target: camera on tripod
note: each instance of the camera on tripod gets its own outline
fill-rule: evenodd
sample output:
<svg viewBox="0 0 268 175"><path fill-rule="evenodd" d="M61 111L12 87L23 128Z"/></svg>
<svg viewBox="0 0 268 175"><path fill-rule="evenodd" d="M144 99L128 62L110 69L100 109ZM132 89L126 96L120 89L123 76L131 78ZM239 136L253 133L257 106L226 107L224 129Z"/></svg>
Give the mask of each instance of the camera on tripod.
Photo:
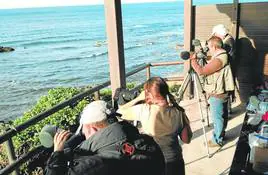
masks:
<svg viewBox="0 0 268 175"><path fill-rule="evenodd" d="M195 53L198 60L198 63L203 66L206 64L207 57L207 53L209 50L208 46L207 45L207 40L204 47L202 47L200 40L196 39L195 39L193 40L192 41L192 45L196 47L197 47L197 51ZM184 60L188 60L190 57L190 52L188 51L182 51L180 55L180 57Z"/></svg>

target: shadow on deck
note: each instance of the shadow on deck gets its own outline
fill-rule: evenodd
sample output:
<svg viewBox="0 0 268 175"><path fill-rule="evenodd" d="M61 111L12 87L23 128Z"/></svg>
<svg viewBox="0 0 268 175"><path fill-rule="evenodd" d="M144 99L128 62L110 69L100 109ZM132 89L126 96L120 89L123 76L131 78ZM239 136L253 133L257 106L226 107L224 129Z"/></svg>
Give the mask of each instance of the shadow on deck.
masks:
<svg viewBox="0 0 268 175"><path fill-rule="evenodd" d="M212 158L208 158L207 149L205 143L204 133L202 128L201 117L198 105L197 100L185 100L181 101L180 105L184 107L189 118L191 123L191 127L193 131L193 138L191 144L182 144L183 150L183 154L185 162L186 170L186 175L220 175L229 174L229 172L232 162L240 132L245 115L245 105L238 102L232 105L232 109L233 113L230 115L226 132L226 141L225 145L221 148L209 148L209 152ZM212 135L213 129L213 124L211 119L209 115L210 126L207 126L207 120L204 122L206 133L207 140L210 140ZM202 101L202 110L204 115L204 119L207 119L205 105Z"/></svg>

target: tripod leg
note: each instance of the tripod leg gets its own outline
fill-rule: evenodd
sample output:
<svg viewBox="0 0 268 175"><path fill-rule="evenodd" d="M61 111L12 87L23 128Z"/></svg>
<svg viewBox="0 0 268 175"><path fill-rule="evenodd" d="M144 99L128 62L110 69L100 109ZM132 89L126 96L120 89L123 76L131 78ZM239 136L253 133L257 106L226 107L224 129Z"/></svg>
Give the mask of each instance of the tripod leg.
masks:
<svg viewBox="0 0 268 175"><path fill-rule="evenodd" d="M187 72L186 77L183 81L177 94L177 102L179 105L179 102L183 99L183 95L187 87L187 86L189 83L191 79L191 76L189 72L188 74Z"/></svg>
<svg viewBox="0 0 268 175"><path fill-rule="evenodd" d="M195 89L198 99L198 103L199 109L201 116L201 121L203 132L205 143L207 151L207 155L210 159L211 156L209 152L209 150L207 140L206 132L205 128L204 123L205 122L202 110L201 101L201 97L200 99L199 93L198 86L202 84L196 84L201 82L200 81L198 78L198 75L195 73L193 73L193 77L195 85L195 87L194 85Z"/></svg>
<svg viewBox="0 0 268 175"><path fill-rule="evenodd" d="M205 100L206 105L206 109L207 123L208 128L210 126L209 121L209 104L207 98L206 92L204 91L202 87L201 82L198 75L194 72L194 74L196 81L196 86L200 88L203 96Z"/></svg>

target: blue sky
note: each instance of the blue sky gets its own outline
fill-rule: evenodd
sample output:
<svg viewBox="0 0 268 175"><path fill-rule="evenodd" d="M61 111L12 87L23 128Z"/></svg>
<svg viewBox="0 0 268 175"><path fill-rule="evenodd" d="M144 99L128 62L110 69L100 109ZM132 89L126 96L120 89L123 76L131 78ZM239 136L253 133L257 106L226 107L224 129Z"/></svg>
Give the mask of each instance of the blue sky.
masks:
<svg viewBox="0 0 268 175"><path fill-rule="evenodd" d="M38 7L42 7L61 6L65 6L84 5L103 4L104 0L0 0L0 9L4 9L21 8ZM195 4L204 4L202 5L208 4L227 3L231 3L234 1L232 0L193 0L194 5ZM161 2L180 1L184 1L182 0L121 0L122 3L134 3L153 2ZM268 0L239 0L239 2L257 2L255 1L262 2L268 2Z"/></svg>

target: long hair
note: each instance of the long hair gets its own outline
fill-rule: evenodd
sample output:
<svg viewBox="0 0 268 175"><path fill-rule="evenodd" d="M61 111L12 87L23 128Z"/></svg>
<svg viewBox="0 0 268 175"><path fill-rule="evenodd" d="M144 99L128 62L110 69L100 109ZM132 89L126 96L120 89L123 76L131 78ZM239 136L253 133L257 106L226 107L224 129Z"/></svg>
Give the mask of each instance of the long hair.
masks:
<svg viewBox="0 0 268 175"><path fill-rule="evenodd" d="M153 77L148 80L147 81L144 85L145 95L145 102L148 104L153 104L158 101L167 101L167 99L166 97L169 93L169 89L167 83L160 77Z"/></svg>
<svg viewBox="0 0 268 175"><path fill-rule="evenodd" d="M175 107L179 110L182 111L184 111L184 109L180 107L177 103L175 98L169 91L169 87L165 80L163 78L159 77L153 77L146 81L145 85L144 83L145 97L145 103L150 104L154 104L161 101L166 101L164 102L168 103L168 101ZM151 95L148 94L150 93Z"/></svg>

